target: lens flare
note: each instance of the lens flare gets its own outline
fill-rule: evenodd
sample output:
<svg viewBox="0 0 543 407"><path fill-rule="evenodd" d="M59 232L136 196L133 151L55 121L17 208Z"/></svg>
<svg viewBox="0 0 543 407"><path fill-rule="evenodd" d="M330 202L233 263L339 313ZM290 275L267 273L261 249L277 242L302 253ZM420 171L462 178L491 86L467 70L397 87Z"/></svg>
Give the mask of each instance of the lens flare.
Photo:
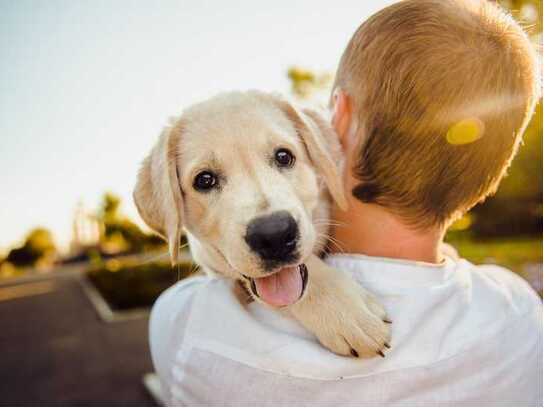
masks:
<svg viewBox="0 0 543 407"><path fill-rule="evenodd" d="M477 140L483 137L484 131L484 123L480 119L476 118L470 118L459 121L452 126L448 130L446 137L448 143L452 145L463 145L475 142Z"/></svg>

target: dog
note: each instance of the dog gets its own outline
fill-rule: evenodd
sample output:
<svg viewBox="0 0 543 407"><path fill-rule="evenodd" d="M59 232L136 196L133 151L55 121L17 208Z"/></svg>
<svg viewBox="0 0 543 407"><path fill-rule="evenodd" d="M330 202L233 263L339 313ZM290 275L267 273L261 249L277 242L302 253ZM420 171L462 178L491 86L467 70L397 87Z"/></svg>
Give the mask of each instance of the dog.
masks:
<svg viewBox="0 0 543 407"><path fill-rule="evenodd" d="M335 133L321 114L309 109L300 109L281 96L257 91L224 93L188 108L165 129L141 167L134 192L134 199L140 215L147 225L167 240L172 264L177 263L180 238L184 229L194 259L205 272L241 281L255 300L287 312L315 335L322 345L339 355L359 357L383 356L390 337L390 326L385 311L378 301L345 273L327 266L319 256L328 240L329 210L333 199L341 209L347 205L340 174L341 152Z"/></svg>

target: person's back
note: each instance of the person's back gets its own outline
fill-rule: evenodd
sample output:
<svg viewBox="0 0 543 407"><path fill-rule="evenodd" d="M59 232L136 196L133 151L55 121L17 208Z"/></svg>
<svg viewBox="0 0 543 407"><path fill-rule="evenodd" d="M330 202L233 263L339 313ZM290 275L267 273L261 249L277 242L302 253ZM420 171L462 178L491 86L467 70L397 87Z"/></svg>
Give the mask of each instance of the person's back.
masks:
<svg viewBox="0 0 543 407"><path fill-rule="evenodd" d="M540 69L534 50L523 30L496 6L484 0L404 0L370 17L356 32L343 55L336 77L333 124L346 154L345 187L350 192L348 212L335 209L334 224L334 237L349 254L333 254L326 259L338 271L350 272L356 280L379 297L392 320L392 347L385 357L366 360L344 358L328 352L290 318L256 303L247 305L239 301L231 284L221 279L195 278L174 286L159 299L151 316L151 351L169 403L187 405L318 405L417 406L440 405L479 406L539 406L543 398L543 334L543 304L523 280L498 266L477 266L441 255L440 246L448 225L496 189L519 145L538 98Z"/></svg>

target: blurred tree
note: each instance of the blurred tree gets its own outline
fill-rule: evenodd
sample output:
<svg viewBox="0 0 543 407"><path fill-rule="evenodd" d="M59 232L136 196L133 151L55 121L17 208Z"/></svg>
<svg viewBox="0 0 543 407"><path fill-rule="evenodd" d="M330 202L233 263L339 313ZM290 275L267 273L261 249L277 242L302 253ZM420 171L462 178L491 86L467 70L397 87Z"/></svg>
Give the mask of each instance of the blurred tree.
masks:
<svg viewBox="0 0 543 407"><path fill-rule="evenodd" d="M113 220L119 217L119 210L121 203L121 199L117 196L110 192L106 192L102 199L102 204L100 210L101 215L104 220Z"/></svg>
<svg viewBox="0 0 543 407"><path fill-rule="evenodd" d="M57 253L57 250L50 232L44 228L35 228L27 236L22 246L11 250L5 260L15 266L22 267L34 266L38 264L38 262L52 263L54 260Z"/></svg>
<svg viewBox="0 0 543 407"><path fill-rule="evenodd" d="M108 192L104 194L97 218L103 225L100 241L102 248L107 252L113 253L126 252L139 252L146 248L153 248L164 244L163 240L158 236L144 233L137 225L122 214L120 210L121 204L121 199L113 193Z"/></svg>
<svg viewBox="0 0 543 407"><path fill-rule="evenodd" d="M294 66L288 69L287 74L291 84L291 91L294 96L300 99L306 99L313 98L320 92L324 92L329 93L330 87L332 84L333 75L327 72L323 73L317 73L311 70Z"/></svg>

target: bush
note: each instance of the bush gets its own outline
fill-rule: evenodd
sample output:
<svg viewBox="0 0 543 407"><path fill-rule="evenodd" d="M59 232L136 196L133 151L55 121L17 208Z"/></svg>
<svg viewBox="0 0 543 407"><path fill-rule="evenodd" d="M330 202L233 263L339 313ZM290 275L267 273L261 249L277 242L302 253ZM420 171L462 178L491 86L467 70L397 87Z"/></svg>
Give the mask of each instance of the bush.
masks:
<svg viewBox="0 0 543 407"><path fill-rule="evenodd" d="M106 262L104 267L91 270L86 275L114 310L124 310L133 308L150 307L163 291L180 280L194 274L195 268L192 263L184 263L172 268L169 264L155 262L142 265L122 265L116 258Z"/></svg>
<svg viewBox="0 0 543 407"><path fill-rule="evenodd" d="M474 209L475 220L471 229L474 235L480 238L498 238L514 236L543 236L543 199L539 200L535 199L501 199L498 196L488 200Z"/></svg>
<svg viewBox="0 0 543 407"><path fill-rule="evenodd" d="M15 266L22 267L34 266L41 260L52 263L57 252L51 233L46 228L34 228L27 236L23 245L10 251L5 260Z"/></svg>

